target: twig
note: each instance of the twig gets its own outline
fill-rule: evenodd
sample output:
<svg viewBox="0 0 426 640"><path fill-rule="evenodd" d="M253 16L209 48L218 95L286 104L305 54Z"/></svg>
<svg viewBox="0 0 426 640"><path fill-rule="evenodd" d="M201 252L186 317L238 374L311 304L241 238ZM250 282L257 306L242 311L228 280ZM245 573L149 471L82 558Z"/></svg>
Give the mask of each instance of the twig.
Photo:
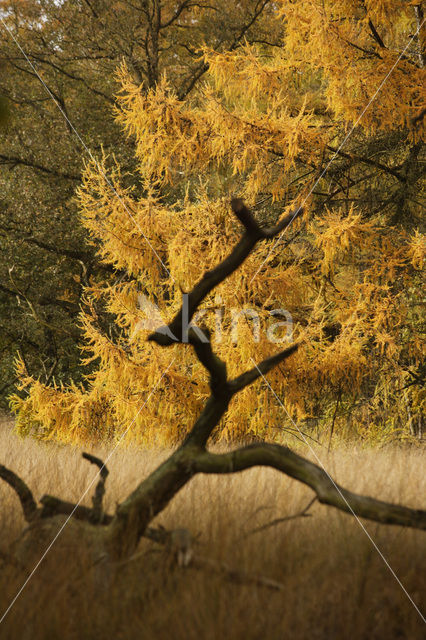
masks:
<svg viewBox="0 0 426 640"><path fill-rule="evenodd" d="M301 511L295 514L276 519L270 522L256 528L252 530L245 534L243 538L246 538L250 536L282 523L295 519L303 517L309 517L313 514L307 513L310 508L317 500L317 496L315 496Z"/></svg>
<svg viewBox="0 0 426 640"><path fill-rule="evenodd" d="M283 590L285 586L281 583L261 575L231 568L225 563L220 562L220 563L208 558L203 557L196 555L198 556L194 556L188 568L201 569L208 569L212 572L222 575L232 582L241 584L248 583L253 583L260 586L275 590Z"/></svg>
<svg viewBox="0 0 426 640"><path fill-rule="evenodd" d="M331 426L330 431L328 446L328 452L330 452L331 444L332 439L334 431L336 416L337 418L337 413L341 398L342 394L342 390L340 386L338 396L336 403L333 417Z"/></svg>

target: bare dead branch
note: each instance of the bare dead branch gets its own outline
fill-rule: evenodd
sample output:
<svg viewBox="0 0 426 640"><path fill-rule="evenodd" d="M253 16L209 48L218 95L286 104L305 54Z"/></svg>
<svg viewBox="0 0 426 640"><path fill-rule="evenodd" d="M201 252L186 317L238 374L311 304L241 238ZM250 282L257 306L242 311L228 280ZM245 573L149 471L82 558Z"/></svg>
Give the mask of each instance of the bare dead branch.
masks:
<svg viewBox="0 0 426 640"><path fill-rule="evenodd" d="M234 213L238 219L245 228L248 234L257 235L261 237L262 232L260 227L254 217L252 213L245 205L242 199L234 198L231 202L231 206Z"/></svg>
<svg viewBox="0 0 426 640"><path fill-rule="evenodd" d="M164 29L168 27L179 18L180 14L186 9L191 7L190 0L183 0L175 9L171 17L167 20L162 22L159 26L160 29Z"/></svg>
<svg viewBox="0 0 426 640"><path fill-rule="evenodd" d="M210 385L213 395L218 396L222 391L226 390L227 380L227 371L226 364L217 356L213 352L210 341L210 334L207 328L202 328L201 330L204 336L208 341L204 342L195 330L191 328L188 335L190 344L193 346L199 360L208 371L210 375Z"/></svg>
<svg viewBox="0 0 426 640"><path fill-rule="evenodd" d="M253 368L234 379L229 382L230 389L233 394L237 392L252 383L261 376L264 375L277 365L293 354L298 348L300 344L296 343L276 354L264 360Z"/></svg>
<svg viewBox="0 0 426 640"><path fill-rule="evenodd" d="M228 51L232 51L237 48L246 36L247 33L270 2L270 0L263 0L262 2L258 2L252 15L250 15L246 24L242 26L238 34L236 34L232 42L229 46ZM180 101L184 100L191 91L197 82L209 68L209 64L203 60L191 71L191 72L188 78L183 83L178 92L178 97Z"/></svg>
<svg viewBox="0 0 426 640"><path fill-rule="evenodd" d="M78 505L47 494L42 497L40 502L43 506L40 515L41 519L49 518L58 515L63 515L72 516L73 518L87 522L92 522L93 518L93 510L83 505ZM168 537L170 532L162 527L155 528L151 527L147 527L143 533L143 537L163 545L167 543ZM96 524L106 526L112 522L113 516L109 514L103 513L101 521Z"/></svg>
<svg viewBox="0 0 426 640"><path fill-rule="evenodd" d="M298 347L297 343L269 358L231 381L227 380L225 364L213 353L208 333L201 339L198 328L188 331L189 339L200 361L210 373L211 395L189 434L179 449L142 483L135 490L118 508L110 527L110 534L114 544L126 554L129 547L134 548L151 520L160 513L179 490L197 473L232 473L256 466L270 466L308 485L314 490L319 501L351 514L379 522L426 529L426 512L390 504L355 494L337 485L324 470L285 447L269 444L256 445L225 454L212 454L206 451L205 447L212 432L226 412L233 395L291 355ZM253 215L240 199L233 199L232 206L234 213L245 229L245 233L228 257L212 270L208 271L188 295L188 306L185 320L190 321L203 298L216 286L230 275L246 258L259 240L273 237L291 223L294 218L301 213L301 208L291 213L274 227L263 229L258 225ZM148 338L163 346L174 344L169 332L177 336L182 336L183 306L168 327L151 334Z"/></svg>
<svg viewBox="0 0 426 640"><path fill-rule="evenodd" d="M252 535L263 531L267 529L282 523L292 520L305 517L311 517L312 514L308 513L311 506L318 500L316 496L310 500L308 504L300 511L295 514L276 519L258 527L250 531L244 535L244 538L248 537Z"/></svg>
<svg viewBox="0 0 426 640"><path fill-rule="evenodd" d="M187 297L187 308L185 308L186 320L190 322L202 300L218 285L233 273L244 261L260 239L271 239L285 228L298 216L302 213L303 209L299 208L286 216L274 227L262 229L255 220L253 215L240 199L235 198L231 203L233 211L246 230L242 237L231 253L215 268L206 272L202 278L194 287ZM182 340L183 311L183 305L170 324L149 335L148 340L153 341L162 346L170 346Z"/></svg>
<svg viewBox="0 0 426 640"><path fill-rule="evenodd" d="M208 569L210 572L222 575L228 580L240 584L254 584L274 590L283 590L285 586L281 583L261 575L231 568L226 563L218 562L206 557L195 555L190 563L189 568L201 569L202 570Z"/></svg>
<svg viewBox="0 0 426 640"><path fill-rule="evenodd" d="M420 529L426 529L426 511L413 509L403 506L385 502L351 492L340 486L320 467L295 453L286 447L275 444L264 443L257 445L252 445L224 454L214 454L203 450L193 457L193 472L225 474L246 470L254 466L266 466L274 468L296 479L312 488L315 492L320 503L327 504L352 515L386 524L393 524Z"/></svg>
<svg viewBox="0 0 426 640"><path fill-rule="evenodd" d="M78 505L47 494L40 499L40 503L43 505L40 516L42 519L51 517L57 515L71 515L76 519L88 522L93 522L93 509L82 505ZM112 521L113 517L110 515L103 513L101 519L97 521L97 524L106 525Z"/></svg>
<svg viewBox="0 0 426 640"><path fill-rule="evenodd" d="M231 202L232 209L237 217L246 229L247 233L253 235L257 235L262 239L268 239L272 238L282 231L297 217L303 212L303 208L298 208L288 214L276 225L272 227L261 228L256 221L251 211L249 210L241 199L235 198Z"/></svg>
<svg viewBox="0 0 426 640"><path fill-rule="evenodd" d="M280 583L259 574L231 568L225 563L214 560L194 553L194 544L195 540L191 533L186 529L179 528L169 531L163 528L157 529L149 529L145 534L145 536L164 546L165 551L169 562L169 570L173 567L178 567L188 569L204 570L221 575L226 579L232 582L240 584L252 584L276 590L281 590L285 587ZM135 554L123 561L115 563L120 566L141 559L145 554L145 552Z"/></svg>
<svg viewBox="0 0 426 640"><path fill-rule="evenodd" d="M12 471L0 464L0 476L8 485L14 489L20 501L25 519L29 523L36 519L38 512L37 506L31 491L24 481Z"/></svg>
<svg viewBox="0 0 426 640"><path fill-rule="evenodd" d="M298 347L298 343L271 357L266 359L251 370L230 381L226 377L226 366L212 351L210 343L202 343L195 337L194 348L200 360L206 367L210 373L210 383L212 394L182 446L193 445L201 447L205 446L212 432L226 411L233 396L239 391L253 382L272 368L294 353Z"/></svg>
<svg viewBox="0 0 426 640"><path fill-rule="evenodd" d="M92 509L83 505L77 505L50 495L44 495L39 502L43 505L40 515L40 519L49 518L58 515L63 515L72 516L73 518L87 522L92 522L93 514ZM167 543L169 531L162 527L155 528L151 527L147 527L143 533L143 537L163 545ZM103 513L101 521L96 524L106 526L112 522L113 516L109 514Z"/></svg>
<svg viewBox="0 0 426 640"><path fill-rule="evenodd" d="M73 174L65 172L45 166L32 160L15 156L0 154L0 165L8 165L12 168L19 166L23 166L38 170L39 171L46 174L51 175L68 180L76 181L80 181L81 177L77 174Z"/></svg>
<svg viewBox="0 0 426 640"><path fill-rule="evenodd" d="M92 511L92 521L95 523L101 522L103 515L103 497L105 493L105 483L108 476L109 472L102 460L88 453L83 453L82 457L91 463L96 465L100 470L99 475L100 477L96 487L94 495L92 499L93 506Z"/></svg>

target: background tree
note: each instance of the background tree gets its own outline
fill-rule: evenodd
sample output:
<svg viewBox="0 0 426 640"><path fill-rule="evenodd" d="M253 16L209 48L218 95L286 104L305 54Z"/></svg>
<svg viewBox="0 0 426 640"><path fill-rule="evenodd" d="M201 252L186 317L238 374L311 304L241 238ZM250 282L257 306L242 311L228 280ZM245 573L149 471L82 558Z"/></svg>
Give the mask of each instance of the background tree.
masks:
<svg viewBox="0 0 426 640"><path fill-rule="evenodd" d="M0 147L0 349L2 356L0 367L0 394L3 404L14 383L13 361L18 350L28 373L48 383L54 374L58 381L82 381L78 347L82 335L77 323L84 287L97 278L117 278L108 265L97 260L96 245L86 242L86 232L79 222L75 196L88 150L98 156L102 148L114 154L126 174L126 181L140 191L141 185L132 178L135 168L132 141L124 139L113 117L114 95L118 88L114 75L117 66L124 62L143 93L155 86L165 70L176 92L183 99L195 91L207 68L197 49L203 42L220 51L237 49L242 42L269 37L274 41L278 35L269 29L272 2L247 0L231 7L222 0L207 2L157 0L129 2L122 0L113 3L103 0L54 2L49 0L3 0L0 4L2 37L0 47L2 66L0 93L8 99L13 115L2 135ZM108 328L110 318L103 319Z"/></svg>

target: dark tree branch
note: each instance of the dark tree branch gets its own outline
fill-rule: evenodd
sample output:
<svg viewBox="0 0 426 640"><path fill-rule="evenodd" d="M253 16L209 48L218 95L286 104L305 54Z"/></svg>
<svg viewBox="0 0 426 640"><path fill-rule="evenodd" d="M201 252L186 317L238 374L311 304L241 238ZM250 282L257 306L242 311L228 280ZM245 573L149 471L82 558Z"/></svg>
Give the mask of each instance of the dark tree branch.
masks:
<svg viewBox="0 0 426 640"><path fill-rule="evenodd" d="M50 244L38 239L31 236L27 236L22 238L22 240L28 243L36 246L49 252L54 253L58 255L62 255L72 259L78 260L84 262L89 262L93 260L93 256L88 252L64 248L65 247Z"/></svg>
<svg viewBox="0 0 426 640"><path fill-rule="evenodd" d="M96 267L101 270L113 274L125 273L119 271L111 264L97 260L95 256L86 251L81 251L73 249L68 249L58 245L52 245L32 236L19 236L19 240L38 247L39 248L54 254L67 257L79 261L86 268L90 268L91 270L93 264L96 263ZM18 229L13 230L18 233ZM6 229L6 231L10 231L10 229Z"/></svg>
<svg viewBox="0 0 426 640"><path fill-rule="evenodd" d="M343 35L339 34L341 39L345 42L350 46L359 51L370 57L371 56L381 59L383 58L375 51L373 50L368 50L353 42L344 37Z"/></svg>
<svg viewBox="0 0 426 640"><path fill-rule="evenodd" d="M223 388L221 395L210 396L202 412L196 421L192 429L184 441L183 446L193 445L199 447L205 447L206 444L213 430L219 423L221 419L226 412L228 408L232 395L228 389L228 385Z"/></svg>
<svg viewBox="0 0 426 640"><path fill-rule="evenodd" d="M97 523L102 521L103 517L103 497L105 493L105 483L108 476L109 472L102 460L88 453L83 453L82 457L98 467L100 469L99 478L92 501L93 505L92 512L92 522Z"/></svg>
<svg viewBox="0 0 426 640"><path fill-rule="evenodd" d="M187 81L185 85L181 87L178 92L178 96L179 100L183 101L192 90L195 85L202 76L206 73L209 68L209 64L202 62L196 67L191 76Z"/></svg>
<svg viewBox="0 0 426 640"><path fill-rule="evenodd" d="M41 519L49 518L58 515L62 515L71 516L75 519L91 523L93 522L93 510L88 507L71 503L50 495L44 495L40 501L43 506L40 515ZM170 532L162 527L155 528L151 527L147 527L142 536L159 544L166 545L170 534ZM97 524L103 526L110 524L113 520L113 516L109 514L103 513L101 519Z"/></svg>
<svg viewBox="0 0 426 640"><path fill-rule="evenodd" d="M205 446L212 432L226 411L233 396L242 389L252 383L262 375L294 353L299 348L296 344L271 357L266 359L249 371L228 382L226 365L214 353L211 346L209 333L207 329L203 328L202 338L195 329L191 328L188 334L189 341L192 345L199 360L208 371L210 375L210 386L212 393L204 409L195 423L191 431L185 440L183 446L192 445ZM248 234L262 235L265 231L256 226L249 210L243 206L239 210L239 218L246 227ZM284 220L293 219L291 213ZM276 227L282 228L281 224Z"/></svg>
<svg viewBox="0 0 426 640"><path fill-rule="evenodd" d="M238 34L234 38L231 44L227 47L227 51L233 51L238 47L241 41L262 13L267 5L270 3L270 0L262 0L257 3L253 14L245 25L243 25ZM197 82L209 68L209 64L203 61L195 68L188 80L183 85L178 92L178 96L179 100L184 100L191 91Z"/></svg>
<svg viewBox="0 0 426 640"><path fill-rule="evenodd" d="M421 32L421 28L424 24L424 14L422 4L420 1L418 4L414 6L414 10L416 18L417 25L416 38L418 46L418 52L419 62L420 68L424 68L426 63L426 55L424 43Z"/></svg>
<svg viewBox="0 0 426 640"><path fill-rule="evenodd" d="M386 47L382 39L378 33L374 25L371 20L370 18L368 23L373 37L377 43L378 43L381 48L386 48Z"/></svg>
<svg viewBox="0 0 426 640"><path fill-rule="evenodd" d="M71 515L76 519L89 522L93 522L93 509L82 505L77 505L50 495L44 495L40 500L40 502L43 506L41 510L41 519L52 517L56 515ZM112 515L103 514L101 519L97 523L101 525L108 525L112 520Z"/></svg>
<svg viewBox="0 0 426 640"><path fill-rule="evenodd" d="M293 452L289 448L274 444L251 445L229 453L221 454L215 454L205 451L201 451L194 457L193 466L193 471L197 473L206 473L225 474L239 472L255 466L266 466L274 468L307 485L316 493L319 502L329 505L352 515L386 524L393 524L421 529L426 529L426 511L413 509L403 506L388 503L348 491L334 482L331 478L322 468Z"/></svg>
<svg viewBox="0 0 426 640"><path fill-rule="evenodd" d="M327 149L336 154L350 160L373 166L395 177L401 182L405 181L403 176L399 172L394 169L372 159L357 155L353 153L348 153L333 147L327 144Z"/></svg>
<svg viewBox="0 0 426 640"><path fill-rule="evenodd" d="M66 311L74 313L78 310L78 305L72 303L67 301L49 297L48 295L40 297L36 300L30 302L29 298L17 290L13 290L0 283L0 291L7 295L11 297L18 298L23 301L28 303L33 310L33 304L39 305L42 307L51 305L56 306ZM80 335L76 331L75 336Z"/></svg>
<svg viewBox="0 0 426 640"><path fill-rule="evenodd" d="M284 217L276 226L262 229L258 224L250 211L240 199L233 199L231 203L233 211L246 230L242 237L229 256L222 261L218 266L204 274L203 278L199 281L188 295L186 300L187 304L185 309L186 319L190 322L202 300L219 284L232 274L244 261L249 255L259 240L264 239L271 239L288 226L298 216L302 213L304 209L300 208ZM162 327L147 338L162 346L169 346L182 341L183 311L183 305L167 328Z"/></svg>
<svg viewBox="0 0 426 640"><path fill-rule="evenodd" d="M245 387L251 384L261 376L265 375L272 369L294 353L300 345L296 343L275 355L264 360L253 368L230 381L229 384L230 389L233 394L239 391Z"/></svg>
<svg viewBox="0 0 426 640"><path fill-rule="evenodd" d="M266 530L284 522L287 522L295 519L307 517L311 517L312 514L308 513L309 510L313 504L318 500L316 496L309 501L309 502L302 510L292 515L279 518L273 520L265 524L255 528L248 532L243 538L246 538L252 535Z"/></svg>
<svg viewBox="0 0 426 640"><path fill-rule="evenodd" d="M49 66L59 73L64 75L72 80L83 83L85 87L96 95L101 97L106 100L110 104L115 105L115 102L113 98L97 88L90 85L87 80L83 77L77 76L51 60L44 58L39 54L34 54L34 53L29 56L36 62Z"/></svg>
<svg viewBox="0 0 426 640"><path fill-rule="evenodd" d="M208 329L204 328L201 330L207 341L202 340L194 328L191 328L189 332L189 341L193 346L199 360L210 374L210 386L213 396L220 396L222 391L227 391L227 373L226 364L215 355L212 349L210 341L210 335Z"/></svg>
<svg viewBox="0 0 426 640"><path fill-rule="evenodd" d="M190 0L183 0L180 5L176 8L172 16L167 20L163 22L163 20L159 26L160 29L164 29L168 27L176 21L179 17L184 9L189 8L193 6L190 2Z"/></svg>
<svg viewBox="0 0 426 640"><path fill-rule="evenodd" d="M1 478L14 489L21 503L25 520L29 523L36 519L38 512L37 506L32 493L24 481L20 478L12 471L8 469L4 466L0 464L0 478Z"/></svg>
<svg viewBox="0 0 426 640"><path fill-rule="evenodd" d="M393 505L352 493L340 487L319 467L284 447L266 444L244 448L228 454L210 454L205 448L209 438L226 412L233 395L291 355L297 349L297 345L293 345L231 381L227 381L225 365L213 353L208 335L204 341L193 328L189 333L189 339L200 361L209 370L212 393L199 417L180 448L140 485L118 508L109 528L110 540L120 555L126 555L133 549L151 521L196 473L232 473L256 466L270 466L310 486L316 493L319 501L360 517L368 518L378 522L398 524L426 529L426 512ZM264 230L258 225L252 214L240 199L233 199L232 204L233 211L245 229L244 235L229 256L213 270L207 272L187 297L186 320L192 318L200 303L210 291L232 273L245 259L259 240L273 237L292 222L300 210L290 214L274 227ZM183 305L167 329L150 335L149 339L165 346L173 343L169 333L182 334Z"/></svg>
<svg viewBox="0 0 426 640"><path fill-rule="evenodd" d="M16 156L10 155L0 154L0 164L5 165L11 165L12 168L18 165L25 166L42 172L57 177L69 180L77 181L81 181L81 176L76 174L72 174L60 171L61 170L52 169L34 161Z"/></svg>

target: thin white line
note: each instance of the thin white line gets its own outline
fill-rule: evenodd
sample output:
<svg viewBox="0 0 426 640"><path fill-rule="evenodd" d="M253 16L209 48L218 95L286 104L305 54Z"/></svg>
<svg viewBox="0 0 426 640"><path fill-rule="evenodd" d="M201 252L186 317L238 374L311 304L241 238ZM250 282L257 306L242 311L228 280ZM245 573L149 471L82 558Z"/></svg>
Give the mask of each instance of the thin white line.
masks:
<svg viewBox="0 0 426 640"><path fill-rule="evenodd" d="M301 435L305 443L309 448L333 485L346 504L359 525L366 535L401 588L425 624L426 620L418 607L402 583L377 545L357 515L356 515L348 501L342 493L340 489L333 479L327 471L324 465L317 455L315 451L310 444L305 438L297 424L290 415L279 397L273 389L267 379L263 374L253 359L252 357L251 360L274 396L286 413L288 417Z"/></svg>
<svg viewBox="0 0 426 640"><path fill-rule="evenodd" d="M307 200L334 160L337 156L339 152L352 134L365 113L375 99L387 80L394 70L413 40L418 34L426 19L425 17L416 31L409 40L406 46L397 59L376 90L374 94L359 116L352 128L343 140L325 167L300 205L296 209L293 217L285 228L274 242L267 255L251 279L249 285L256 277L274 249L292 223L300 207L303 207Z"/></svg>
<svg viewBox="0 0 426 640"><path fill-rule="evenodd" d="M124 437L126 435L140 413L156 390L163 378L174 362L175 357L162 374L160 378L149 394L145 401L138 410L136 414L124 433L120 437L114 448L112 450L90 484L88 486L59 530L23 584L0 619L0 624L1 624L28 583L58 538L80 504L102 471Z"/></svg>
<svg viewBox="0 0 426 640"><path fill-rule="evenodd" d="M127 205L120 196L113 185L102 170L99 163L85 143L77 130L68 117L64 110L42 78L15 36L6 23L4 19L0 15L0 20L8 33L44 87L48 94L54 102L61 113L78 139L91 159L95 164L99 172L107 184L121 203L129 217L135 225L171 279L175 282L173 277L161 258L144 233L136 219L133 216Z"/></svg>

